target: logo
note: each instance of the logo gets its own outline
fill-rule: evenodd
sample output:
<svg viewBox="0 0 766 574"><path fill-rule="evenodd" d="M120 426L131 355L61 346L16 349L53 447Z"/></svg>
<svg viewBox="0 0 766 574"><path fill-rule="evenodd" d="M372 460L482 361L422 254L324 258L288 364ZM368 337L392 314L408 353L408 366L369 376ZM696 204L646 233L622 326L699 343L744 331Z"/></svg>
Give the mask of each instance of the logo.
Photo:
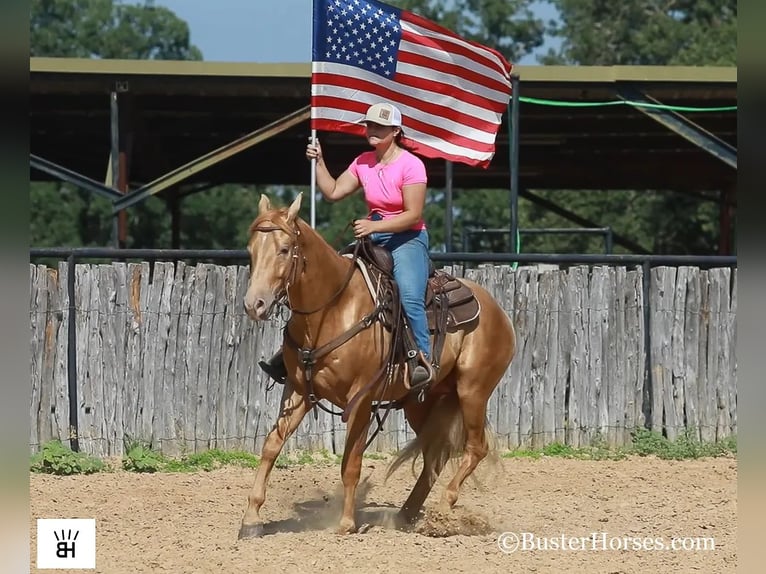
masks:
<svg viewBox="0 0 766 574"><path fill-rule="evenodd" d="M391 114L390 110L384 108L382 109L381 109L379 113L379 117L382 119L387 120L389 119Z"/></svg>
<svg viewBox="0 0 766 574"><path fill-rule="evenodd" d="M37 568L42 569L95 569L96 547L96 528L95 519L37 519Z"/></svg>

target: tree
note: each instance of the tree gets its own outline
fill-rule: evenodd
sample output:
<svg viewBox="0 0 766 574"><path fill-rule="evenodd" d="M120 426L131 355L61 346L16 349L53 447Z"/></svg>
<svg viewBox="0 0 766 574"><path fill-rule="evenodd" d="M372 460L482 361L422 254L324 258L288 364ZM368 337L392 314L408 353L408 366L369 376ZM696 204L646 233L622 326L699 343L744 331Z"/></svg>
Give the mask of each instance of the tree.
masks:
<svg viewBox="0 0 766 574"><path fill-rule="evenodd" d="M38 57L61 57L123 59L202 60L202 55L199 49L190 43L190 33L188 25L167 8L157 6L150 0L142 4L124 4L110 0L32 0L30 20L30 55Z"/></svg>
<svg viewBox="0 0 766 574"><path fill-rule="evenodd" d="M106 0L33 0L31 4L30 25L30 55L38 57L55 57L200 60L202 55L199 49L191 44L188 25L167 8L155 6L151 1L135 5ZM34 183L30 185L31 218L30 222L31 244L37 246L101 246L109 244L113 223L110 201L60 182L49 183ZM151 247L169 243L170 232L163 202L157 198L152 198L128 210L128 226L134 247Z"/></svg>
<svg viewBox="0 0 766 574"><path fill-rule="evenodd" d="M737 43L737 0L635 0L628 2L615 2L608 0L551 0L560 13L561 19L549 27L548 32L563 39L560 48L550 52L542 61L547 64L621 65L736 65Z"/></svg>

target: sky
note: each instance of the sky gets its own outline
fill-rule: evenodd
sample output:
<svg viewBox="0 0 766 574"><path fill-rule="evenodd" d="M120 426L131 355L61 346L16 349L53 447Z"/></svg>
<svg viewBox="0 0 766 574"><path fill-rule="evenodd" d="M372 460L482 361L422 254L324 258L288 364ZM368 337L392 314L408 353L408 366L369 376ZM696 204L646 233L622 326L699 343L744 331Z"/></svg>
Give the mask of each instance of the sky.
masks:
<svg viewBox="0 0 766 574"><path fill-rule="evenodd" d="M311 59L312 0L155 0L153 4L166 7L188 23L191 31L191 40L202 52L205 61L275 63L308 63ZM556 10L549 3L539 2L536 6L536 15L546 21L556 17ZM535 56L531 55L513 63L527 65L537 63ZM547 51L546 45L541 51Z"/></svg>

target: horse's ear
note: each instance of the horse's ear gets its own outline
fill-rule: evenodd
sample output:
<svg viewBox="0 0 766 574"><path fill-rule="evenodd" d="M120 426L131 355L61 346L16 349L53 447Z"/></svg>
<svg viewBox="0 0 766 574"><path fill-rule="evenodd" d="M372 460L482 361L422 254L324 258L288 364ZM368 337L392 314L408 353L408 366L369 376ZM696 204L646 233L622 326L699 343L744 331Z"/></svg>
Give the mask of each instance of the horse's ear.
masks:
<svg viewBox="0 0 766 574"><path fill-rule="evenodd" d="M295 221L300 209L302 198L302 192L300 192L296 198L290 206L288 212L287 221L291 222Z"/></svg>
<svg viewBox="0 0 766 574"><path fill-rule="evenodd" d="M261 197L259 203L259 214L262 214L272 209L271 204L269 198L265 194L261 194Z"/></svg>

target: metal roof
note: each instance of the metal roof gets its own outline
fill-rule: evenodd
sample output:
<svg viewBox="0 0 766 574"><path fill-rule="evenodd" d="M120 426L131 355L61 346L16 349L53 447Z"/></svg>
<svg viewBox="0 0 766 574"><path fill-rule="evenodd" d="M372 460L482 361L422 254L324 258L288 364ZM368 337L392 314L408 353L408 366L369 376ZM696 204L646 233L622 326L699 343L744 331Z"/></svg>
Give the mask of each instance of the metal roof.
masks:
<svg viewBox="0 0 766 574"><path fill-rule="evenodd" d="M121 114L129 114L131 157L129 178L133 187L154 180L173 169L309 105L311 64L279 64L30 58L30 152L101 182L106 178L110 150L110 93L116 90L122 95ZM636 108L626 105L583 107L540 105L525 101L520 104L519 182L522 189L641 189L719 190L736 186L736 169ZM736 106L737 100L737 68L618 66L614 67L560 66L516 66L522 97L581 103L615 101L626 93L641 93L665 105L702 107ZM311 128L306 120L193 176L189 182L220 183L310 184L310 172L303 153ZM506 113L497 140L497 152L488 170L454 164L453 185L457 188L509 188L509 121ZM737 144L737 110L681 114L686 120L733 147ZM321 133L330 171L338 174L365 145L358 137L335 133ZM426 159L431 187L444 186L445 162ZM48 175L32 169L32 179L49 179Z"/></svg>

